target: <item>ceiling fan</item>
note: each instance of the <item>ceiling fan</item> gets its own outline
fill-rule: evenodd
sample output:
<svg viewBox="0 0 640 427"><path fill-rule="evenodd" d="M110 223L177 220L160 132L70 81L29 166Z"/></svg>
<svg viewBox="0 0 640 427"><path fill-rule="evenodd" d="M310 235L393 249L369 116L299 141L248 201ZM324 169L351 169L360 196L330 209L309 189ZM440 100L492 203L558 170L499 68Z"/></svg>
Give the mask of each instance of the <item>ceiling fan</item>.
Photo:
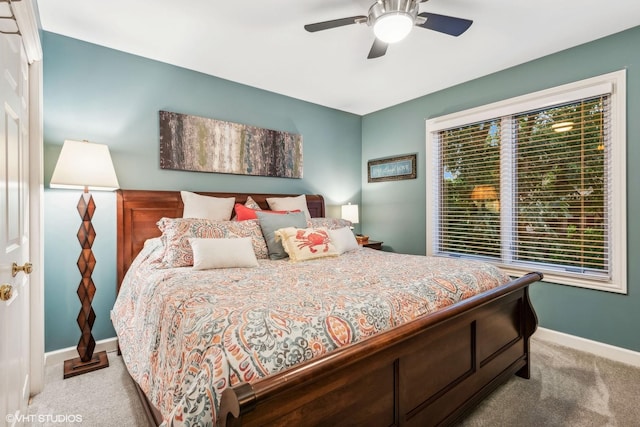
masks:
<svg viewBox="0 0 640 427"><path fill-rule="evenodd" d="M419 4L429 0L378 0L369 8L368 15L361 15L326 21L305 25L304 27L309 33L357 23L372 26L376 38L368 55L368 59L377 58L385 55L388 44L397 42L406 37L414 26L432 30L454 36L458 36L465 32L472 24L472 20L425 12L418 13Z"/></svg>

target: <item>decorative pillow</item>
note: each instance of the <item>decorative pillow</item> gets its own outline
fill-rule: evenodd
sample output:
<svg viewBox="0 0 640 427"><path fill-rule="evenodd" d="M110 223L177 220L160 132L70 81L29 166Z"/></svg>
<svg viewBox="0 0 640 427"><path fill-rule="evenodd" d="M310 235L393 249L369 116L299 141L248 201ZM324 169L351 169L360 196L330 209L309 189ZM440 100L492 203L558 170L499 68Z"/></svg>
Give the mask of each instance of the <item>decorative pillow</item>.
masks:
<svg viewBox="0 0 640 427"><path fill-rule="evenodd" d="M350 221L338 218L308 218L307 223L309 228L314 228L323 227L332 230L341 228L346 227L350 227L353 225Z"/></svg>
<svg viewBox="0 0 640 427"><path fill-rule="evenodd" d="M337 256L339 254L331 240L329 232L326 228L314 228L298 229L291 227L276 230L275 234L276 238L282 241L282 245L292 261L301 261L331 256Z"/></svg>
<svg viewBox="0 0 640 427"><path fill-rule="evenodd" d="M190 192L185 191L181 191L181 195L184 206L183 214L182 218L202 218L214 221L219 220L230 220L235 201L235 197L225 198L221 198L209 196L205 196Z"/></svg>
<svg viewBox="0 0 640 427"><path fill-rule="evenodd" d="M242 221L252 219L257 219L256 212L261 211L259 212L274 214L284 214L290 211L281 211L263 210L259 209L257 210L249 208L241 204L236 203L234 208L236 213L235 220ZM300 212L299 210L291 211L292 212Z"/></svg>
<svg viewBox="0 0 640 427"><path fill-rule="evenodd" d="M262 209L259 205L251 196L247 196L247 199L245 203L244 204L245 207L255 210L262 210Z"/></svg>
<svg viewBox="0 0 640 427"><path fill-rule="evenodd" d="M163 235L165 246L163 261L164 266L168 268L189 266L193 265L193 252L189 242L189 238L221 238L250 237L255 254L258 259L268 259L268 253L266 243L263 237L259 222L255 220L241 221L211 221L206 219L192 218L162 218L157 224Z"/></svg>
<svg viewBox="0 0 640 427"><path fill-rule="evenodd" d="M250 208L238 203L236 203L234 207L235 215L235 220L242 221L252 219L257 219L255 212L262 209L256 209Z"/></svg>
<svg viewBox="0 0 640 427"><path fill-rule="evenodd" d="M265 198L270 208L275 211L291 211L298 210L304 213L307 219L311 218L307 204L306 197L304 194L299 196L293 197L271 198Z"/></svg>
<svg viewBox="0 0 640 427"><path fill-rule="evenodd" d="M281 228L291 227L302 228L306 228L306 219L303 212L290 212L279 215L269 214L258 210L256 213L268 250L268 257L274 260L287 258L287 254L284 249L281 242L275 240L275 231Z"/></svg>
<svg viewBox="0 0 640 427"><path fill-rule="evenodd" d="M355 250L360 248L356 239L350 227L344 227L337 229L330 229L328 230L331 240L339 254L342 254L349 251Z"/></svg>
<svg viewBox="0 0 640 427"><path fill-rule="evenodd" d="M253 248L251 238L246 237L240 238L190 238L189 240L193 253L193 270L200 270L220 268L245 267L254 267L259 266Z"/></svg>

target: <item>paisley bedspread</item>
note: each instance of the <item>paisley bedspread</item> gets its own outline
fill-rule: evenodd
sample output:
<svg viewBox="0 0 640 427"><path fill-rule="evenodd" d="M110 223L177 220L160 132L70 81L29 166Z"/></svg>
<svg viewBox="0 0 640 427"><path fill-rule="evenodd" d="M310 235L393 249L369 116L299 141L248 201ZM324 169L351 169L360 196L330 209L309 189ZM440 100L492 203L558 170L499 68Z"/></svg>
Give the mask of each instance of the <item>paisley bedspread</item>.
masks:
<svg viewBox="0 0 640 427"><path fill-rule="evenodd" d="M131 267L122 285L111 315L126 367L154 406L159 409L167 425L184 426L214 425L221 391L240 382L251 382L301 362L365 338L509 281L509 276L489 264L440 258L390 253L363 248L334 257L296 263L285 260L259 260L259 267L193 271L190 267L159 269L163 245L159 238L149 240Z"/></svg>

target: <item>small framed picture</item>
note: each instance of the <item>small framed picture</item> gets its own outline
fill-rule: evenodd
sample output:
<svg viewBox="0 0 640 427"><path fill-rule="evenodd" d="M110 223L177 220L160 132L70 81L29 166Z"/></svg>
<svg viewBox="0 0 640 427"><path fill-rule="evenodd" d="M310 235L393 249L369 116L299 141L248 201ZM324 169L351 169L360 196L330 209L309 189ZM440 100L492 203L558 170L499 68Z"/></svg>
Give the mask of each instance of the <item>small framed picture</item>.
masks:
<svg viewBox="0 0 640 427"><path fill-rule="evenodd" d="M399 180L414 179L416 178L416 154L408 154L410 155L405 155L387 158L371 160L368 161L368 182L375 182Z"/></svg>

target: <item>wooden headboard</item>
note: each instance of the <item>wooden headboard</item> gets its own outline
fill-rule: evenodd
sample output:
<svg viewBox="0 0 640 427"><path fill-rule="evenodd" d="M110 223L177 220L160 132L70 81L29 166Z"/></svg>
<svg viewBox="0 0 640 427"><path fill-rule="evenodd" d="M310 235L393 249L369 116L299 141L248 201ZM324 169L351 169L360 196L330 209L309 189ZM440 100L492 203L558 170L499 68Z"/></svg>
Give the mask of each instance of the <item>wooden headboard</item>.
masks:
<svg viewBox="0 0 640 427"><path fill-rule="evenodd" d="M162 217L178 218L182 216L183 206L180 191L126 190L117 190L117 290L118 292L125 274L135 257L139 253L147 239L160 236L160 231L156 224ZM219 197L235 197L237 203L244 204L249 195L264 209L269 209L266 199L270 197L288 197L295 196L299 194L254 194L211 192L197 192L198 194ZM311 217L325 217L325 212L324 198L320 195L305 195Z"/></svg>

